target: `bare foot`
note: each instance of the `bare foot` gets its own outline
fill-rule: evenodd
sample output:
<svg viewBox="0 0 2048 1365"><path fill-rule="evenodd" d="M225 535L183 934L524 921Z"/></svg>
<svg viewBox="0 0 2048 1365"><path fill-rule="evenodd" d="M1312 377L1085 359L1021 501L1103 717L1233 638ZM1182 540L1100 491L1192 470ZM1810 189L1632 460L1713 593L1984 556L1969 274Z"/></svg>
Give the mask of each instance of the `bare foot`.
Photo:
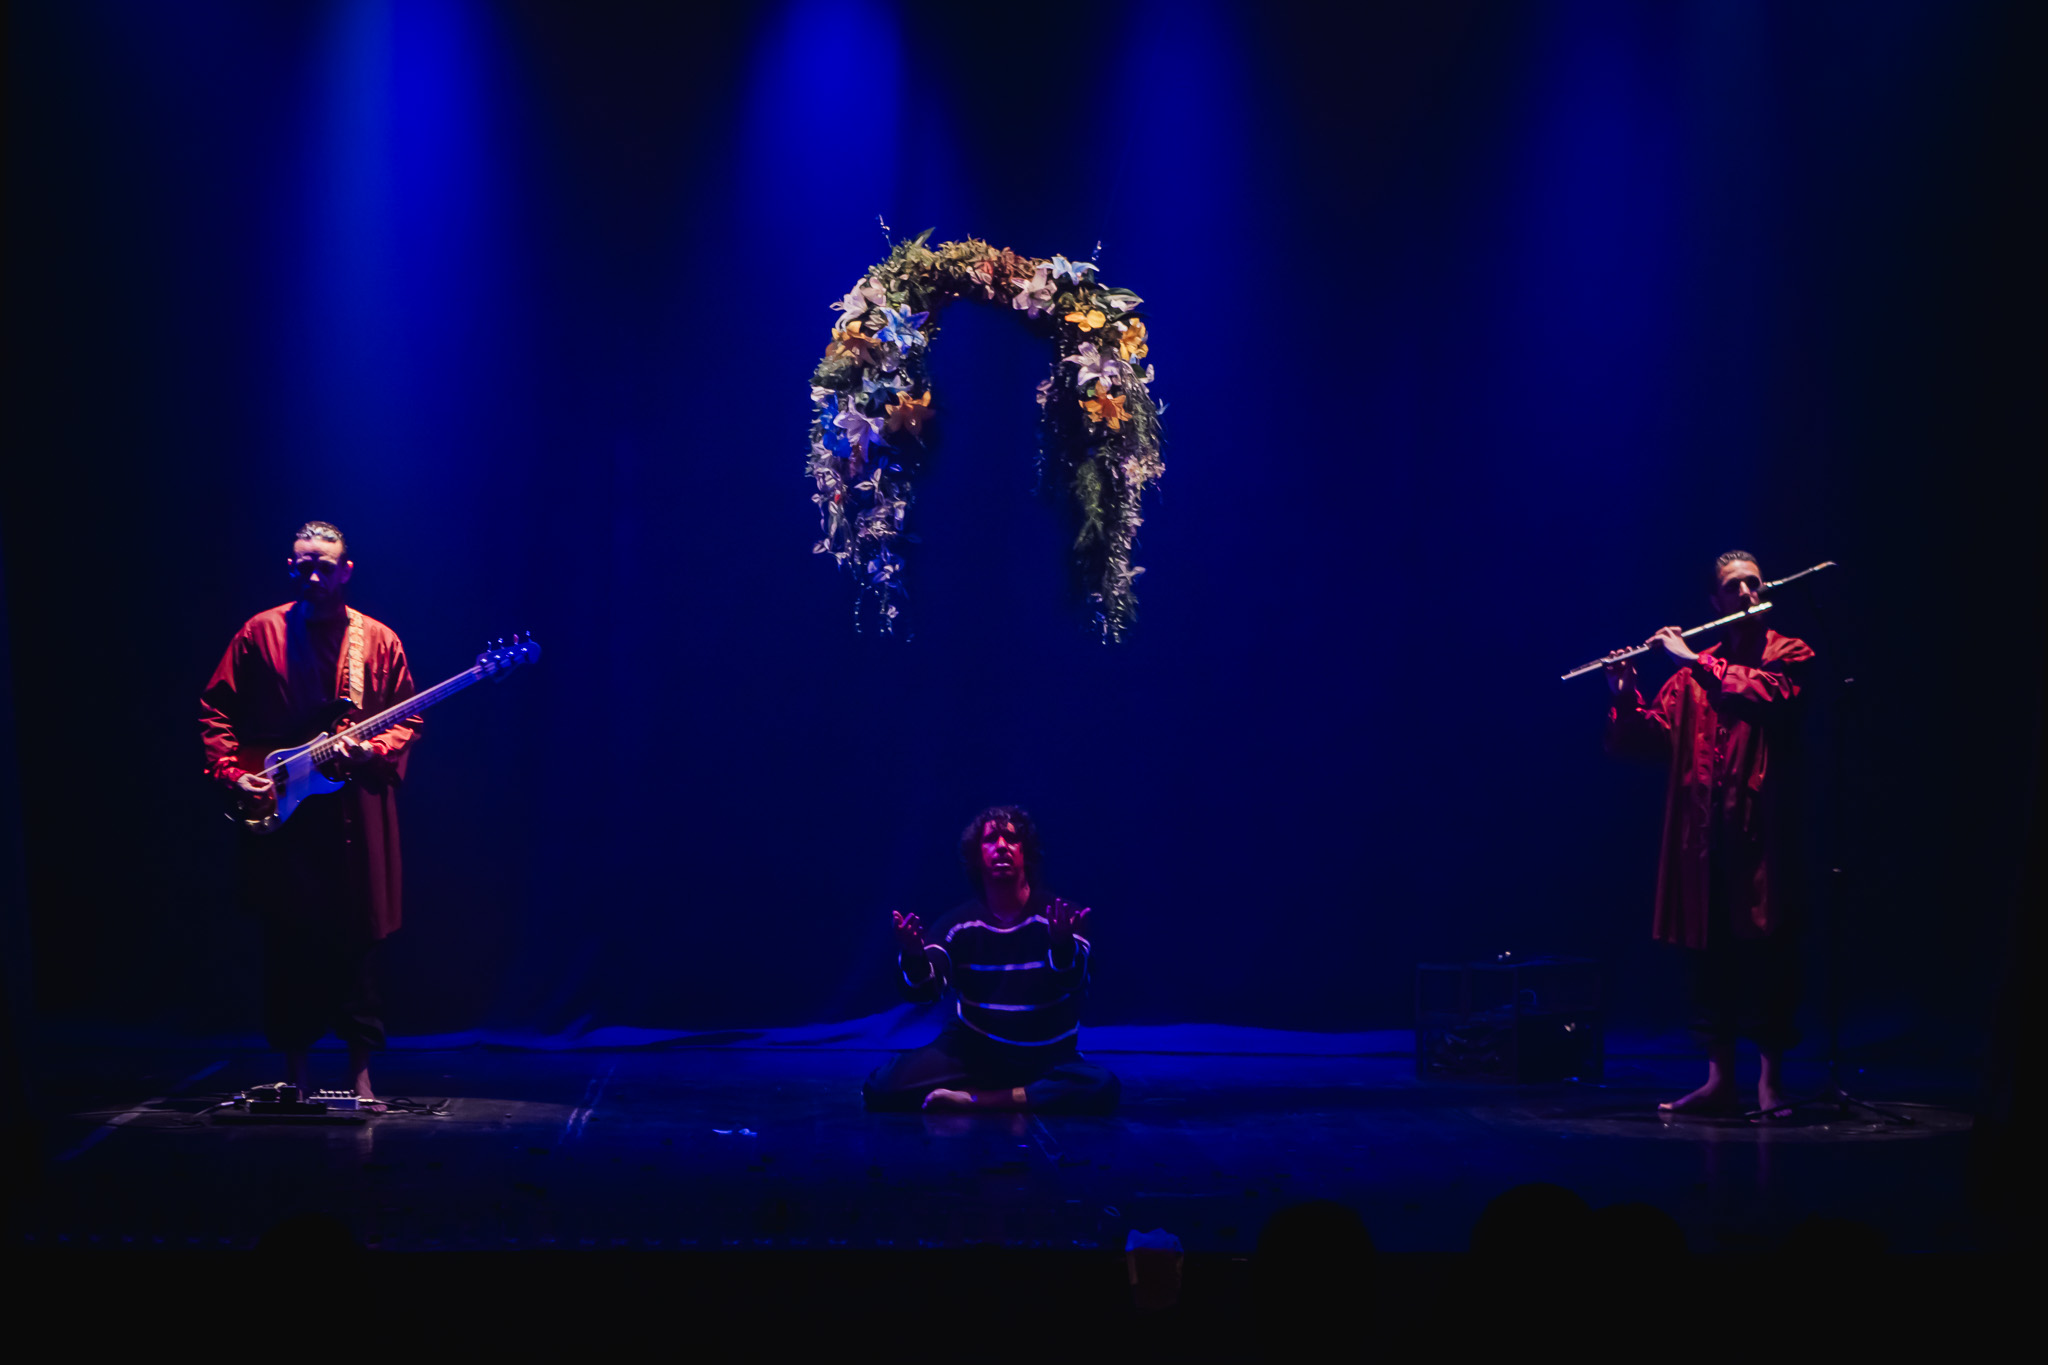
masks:
<svg viewBox="0 0 2048 1365"><path fill-rule="evenodd" d="M371 1049L353 1043L350 1048L350 1067L354 1093L361 1100L374 1100L375 1096L371 1086L368 1066Z"/></svg>
<svg viewBox="0 0 2048 1365"><path fill-rule="evenodd" d="M937 1088L928 1093L921 1106L925 1110L949 1110L970 1108L973 1104L974 1098L971 1092L941 1088Z"/></svg>
<svg viewBox="0 0 2048 1365"><path fill-rule="evenodd" d="M1659 1112L1676 1114L1695 1113L1728 1113L1736 1110L1732 1084L1718 1076L1710 1078L1705 1084L1677 1100L1659 1103Z"/></svg>
<svg viewBox="0 0 2048 1365"><path fill-rule="evenodd" d="M1758 1106L1760 1111L1768 1113L1785 1109L1790 1102L1779 1081L1782 1064L1782 1052L1763 1049L1760 1053L1761 1064L1758 1088Z"/></svg>

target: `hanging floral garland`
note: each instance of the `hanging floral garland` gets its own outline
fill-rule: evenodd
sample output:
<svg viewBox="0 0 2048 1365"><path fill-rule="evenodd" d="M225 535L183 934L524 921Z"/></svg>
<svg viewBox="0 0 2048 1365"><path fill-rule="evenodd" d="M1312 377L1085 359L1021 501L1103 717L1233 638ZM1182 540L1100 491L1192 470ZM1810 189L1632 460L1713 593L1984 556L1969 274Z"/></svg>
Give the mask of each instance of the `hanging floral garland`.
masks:
<svg viewBox="0 0 2048 1365"><path fill-rule="evenodd" d="M1141 524L1140 495L1163 474L1159 413L1149 393L1153 367L1138 368L1150 349L1137 295L1097 284L1093 262L1021 257L973 238L927 248L928 232L900 243L834 306L841 316L810 387L814 411L808 464L824 533L813 551L831 554L862 581L856 619L866 610L884 633L892 630L902 612L904 566L896 545L934 440L929 354L943 307L959 298L1008 306L1032 329L1054 340L1057 356L1037 395L1044 414L1039 462L1041 485L1066 492L1079 521L1073 562L1104 640L1119 639L1134 617L1132 549Z"/></svg>

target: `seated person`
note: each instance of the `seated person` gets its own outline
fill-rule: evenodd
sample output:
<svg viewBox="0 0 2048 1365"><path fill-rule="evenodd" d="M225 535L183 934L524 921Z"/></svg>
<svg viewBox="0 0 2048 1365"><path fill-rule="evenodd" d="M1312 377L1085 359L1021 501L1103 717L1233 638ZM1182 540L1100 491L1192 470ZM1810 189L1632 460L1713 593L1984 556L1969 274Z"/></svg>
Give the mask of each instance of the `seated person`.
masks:
<svg viewBox="0 0 2048 1365"><path fill-rule="evenodd" d="M1086 988L1090 942L1083 934L1091 911L1043 897L1037 832L1026 811L997 806L979 814L963 833L960 853L980 896L962 906L942 942L926 942L919 916L891 913L899 948L900 983L907 999L921 1004L936 1001L949 983L959 997L954 1016L932 1044L899 1055L870 1075L862 1090L868 1108L882 1110L954 1110L997 1109L1104 1113L1114 1109L1121 1089L1116 1076L1078 1052L1078 1013Z"/></svg>

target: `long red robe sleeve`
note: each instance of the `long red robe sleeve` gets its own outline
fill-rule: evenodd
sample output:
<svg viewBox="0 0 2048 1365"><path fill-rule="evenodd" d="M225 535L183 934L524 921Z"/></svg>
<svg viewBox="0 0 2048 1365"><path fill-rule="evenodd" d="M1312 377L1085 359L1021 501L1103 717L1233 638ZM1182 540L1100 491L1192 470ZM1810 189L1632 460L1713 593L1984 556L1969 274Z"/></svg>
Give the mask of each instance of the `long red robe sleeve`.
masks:
<svg viewBox="0 0 2048 1365"><path fill-rule="evenodd" d="M368 741L376 759L352 771L341 792L309 798L276 833L242 836L243 900L256 913L323 918L338 929L382 939L402 923L402 869L396 796L423 721L415 714ZM226 789L243 773L262 770L266 753L310 739L310 719L321 703L345 692L339 661L315 665L300 607L288 604L253 616L235 635L202 692L198 718L206 776ZM402 643L389 626L363 615L364 715L402 702L416 691Z"/></svg>
<svg viewBox="0 0 2048 1365"><path fill-rule="evenodd" d="M1607 729L1607 750L1619 757L1668 761L1671 769L1660 849L1653 931L1656 939L1698 949L1707 947L1714 858L1720 858L1730 926L1737 937L1754 938L1782 933L1790 920L1792 793L1784 769L1798 738L1791 706L1800 697L1799 668L1815 656L1805 642L1767 630L1757 659L1744 663L1723 658L1718 644L1668 679L1650 705L1634 689L1614 699Z"/></svg>

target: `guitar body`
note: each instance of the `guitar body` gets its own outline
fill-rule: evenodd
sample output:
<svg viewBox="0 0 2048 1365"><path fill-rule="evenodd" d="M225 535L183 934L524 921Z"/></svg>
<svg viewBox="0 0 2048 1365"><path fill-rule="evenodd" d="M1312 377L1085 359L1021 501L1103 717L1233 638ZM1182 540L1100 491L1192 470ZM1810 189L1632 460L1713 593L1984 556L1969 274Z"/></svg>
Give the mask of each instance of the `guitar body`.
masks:
<svg viewBox="0 0 2048 1365"><path fill-rule="evenodd" d="M266 768L277 768L274 818L279 824L286 820L306 798L340 790L344 783L327 777L318 770L311 756L312 742L295 748L271 752L266 758Z"/></svg>
<svg viewBox="0 0 2048 1365"><path fill-rule="evenodd" d="M335 724L352 709L347 700L337 700L322 708L313 723L318 731L301 744L268 752L263 770L271 775L275 785L269 798L240 797L235 817L252 833L271 833L284 823L306 798L339 790L344 783L320 773L312 753L314 746L329 735Z"/></svg>

